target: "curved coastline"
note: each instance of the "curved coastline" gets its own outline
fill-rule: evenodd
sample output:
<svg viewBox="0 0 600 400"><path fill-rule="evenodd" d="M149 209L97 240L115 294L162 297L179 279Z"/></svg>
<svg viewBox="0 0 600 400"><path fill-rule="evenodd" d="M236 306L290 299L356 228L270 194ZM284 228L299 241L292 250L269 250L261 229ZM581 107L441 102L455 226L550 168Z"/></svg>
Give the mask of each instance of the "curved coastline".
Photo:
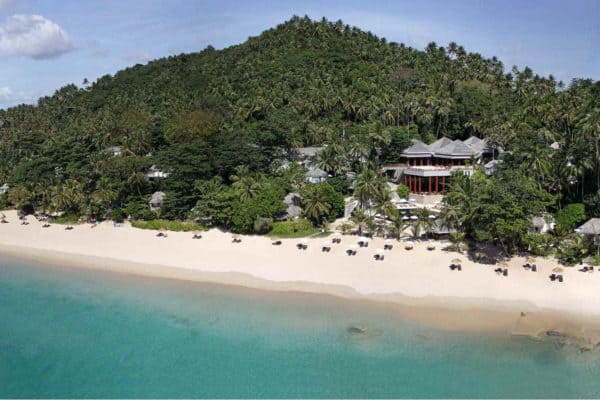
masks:
<svg viewBox="0 0 600 400"><path fill-rule="evenodd" d="M521 269L522 259L514 258L511 262L509 278L493 274L493 267L471 262L463 256L463 272L451 271L448 267L449 260L457 257L457 253L426 249L426 243L419 243L410 252L396 243L383 262L372 260L380 239L373 239L371 247L361 249L356 257L345 256L344 249L357 238L347 236L327 254L319 251L322 239L309 239L309 250L297 250L293 239L284 239L282 246L271 246L269 238L245 236L240 243L231 243L230 235L214 230L204 233L202 240L191 240L190 233L170 232L168 238L156 238L155 232L136 229L129 226L116 228L107 222L93 229L85 224L68 231L58 224L44 229L34 220L27 226L19 225L15 212L7 212L10 223L0 225L0 253L64 267L95 269L142 276L238 286L262 290L299 292L340 297L354 301L371 301L418 322L445 330L503 332L534 337L544 336L548 332L561 332L570 337L583 338L594 346L600 342L600 295L596 289L600 279L600 274L584 274L574 269L567 271L565 284L550 283L546 275L557 264L552 260L538 259L539 272L535 273Z"/></svg>

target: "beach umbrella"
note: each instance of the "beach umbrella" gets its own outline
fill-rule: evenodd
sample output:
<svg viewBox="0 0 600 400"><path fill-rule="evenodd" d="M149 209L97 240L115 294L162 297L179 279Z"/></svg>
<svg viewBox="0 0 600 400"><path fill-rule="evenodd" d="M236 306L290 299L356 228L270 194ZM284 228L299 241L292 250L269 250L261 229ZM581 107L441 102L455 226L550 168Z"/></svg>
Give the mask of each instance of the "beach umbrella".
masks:
<svg viewBox="0 0 600 400"><path fill-rule="evenodd" d="M389 239L385 239L384 242L386 244L391 244L393 241L392 240L388 238Z"/></svg>
<svg viewBox="0 0 600 400"><path fill-rule="evenodd" d="M564 269L560 267L555 267L552 271L552 272L559 273L563 273L564 271Z"/></svg>
<svg viewBox="0 0 600 400"><path fill-rule="evenodd" d="M274 242L281 240L280 239L280 238L275 236L270 239Z"/></svg>
<svg viewBox="0 0 600 400"><path fill-rule="evenodd" d="M335 237L340 237L341 235L341 233L340 232L336 232L332 235Z"/></svg>
<svg viewBox="0 0 600 400"><path fill-rule="evenodd" d="M526 258L526 262L531 263L535 262L535 258L531 256L527 256Z"/></svg>
<svg viewBox="0 0 600 400"><path fill-rule="evenodd" d="M384 253L384 249L380 248L378 248L375 250L376 254L381 255Z"/></svg>
<svg viewBox="0 0 600 400"><path fill-rule="evenodd" d="M238 234L232 234L233 241L234 240L238 240L240 239L240 235Z"/></svg>
<svg viewBox="0 0 600 400"><path fill-rule="evenodd" d="M349 250L356 250L360 247L358 245L354 244L350 245L346 248Z"/></svg>
<svg viewBox="0 0 600 400"><path fill-rule="evenodd" d="M504 268L508 268L510 266L508 262L504 261L499 264L500 266L500 267Z"/></svg>
<svg viewBox="0 0 600 400"><path fill-rule="evenodd" d="M301 244L306 245L308 244L308 240L306 238L302 238L300 241Z"/></svg>
<svg viewBox="0 0 600 400"><path fill-rule="evenodd" d="M324 241L322 243L323 246L330 246L331 244L332 243L328 240Z"/></svg>
<svg viewBox="0 0 600 400"><path fill-rule="evenodd" d="M405 244L405 248L408 249L412 249L413 247L413 242L409 241L408 240Z"/></svg>
<svg viewBox="0 0 600 400"><path fill-rule="evenodd" d="M456 259L452 259L451 262L454 264L461 264L462 262L462 260L458 258L454 258Z"/></svg>

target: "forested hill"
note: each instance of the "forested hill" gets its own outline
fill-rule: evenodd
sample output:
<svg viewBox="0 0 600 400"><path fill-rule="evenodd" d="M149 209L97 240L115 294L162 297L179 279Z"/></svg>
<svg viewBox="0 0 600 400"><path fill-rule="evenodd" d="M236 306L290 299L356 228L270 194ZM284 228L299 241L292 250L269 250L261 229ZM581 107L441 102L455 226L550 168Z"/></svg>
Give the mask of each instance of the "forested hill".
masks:
<svg viewBox="0 0 600 400"><path fill-rule="evenodd" d="M600 84L590 80L576 80L566 88L552 77L540 77L527 68L508 72L500 60L469 52L453 42L444 47L432 43L423 51L390 42L343 23L294 18L241 44L218 51L209 47L198 53L178 55L135 66L97 80L85 90L72 85L61 88L52 96L39 99L37 106L20 106L0 112L0 183L7 181L12 187L23 185L35 192L35 187L49 187L77 181L87 195L105 186L118 193L114 204L123 206L133 198L145 195L156 189L143 180L141 173L154 164L173 171L164 188L186 205L193 205L192 183L220 175L227 184L237 165L246 165L252 171L269 173L269 165L277 151L337 140L343 134L355 143L386 144L382 161L397 161L398 149L410 137L419 137L428 142L443 135L451 138L484 137L507 150L523 150L524 163L544 158L547 145L557 141L565 155L583 160L579 173L587 182L600 181L598 159L598 115ZM578 186L560 195L575 197L593 192L593 187ZM111 146L122 146L123 156L113 160L104 150Z"/></svg>

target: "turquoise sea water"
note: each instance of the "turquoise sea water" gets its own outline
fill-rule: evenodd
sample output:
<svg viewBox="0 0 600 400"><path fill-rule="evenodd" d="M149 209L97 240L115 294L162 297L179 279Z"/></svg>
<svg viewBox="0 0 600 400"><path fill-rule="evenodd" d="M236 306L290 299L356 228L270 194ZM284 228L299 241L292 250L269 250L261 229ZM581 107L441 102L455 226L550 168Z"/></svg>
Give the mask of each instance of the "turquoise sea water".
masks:
<svg viewBox="0 0 600 400"><path fill-rule="evenodd" d="M442 332L410 323L376 305L310 295L269 293L223 286L148 279L101 272L64 269L1 257L0 262L0 397L283 397L598 397L600 393L600 359L596 353L579 354L575 348L557 346L554 342L504 336L479 336ZM355 323L369 327L370 335L350 334L346 329Z"/></svg>

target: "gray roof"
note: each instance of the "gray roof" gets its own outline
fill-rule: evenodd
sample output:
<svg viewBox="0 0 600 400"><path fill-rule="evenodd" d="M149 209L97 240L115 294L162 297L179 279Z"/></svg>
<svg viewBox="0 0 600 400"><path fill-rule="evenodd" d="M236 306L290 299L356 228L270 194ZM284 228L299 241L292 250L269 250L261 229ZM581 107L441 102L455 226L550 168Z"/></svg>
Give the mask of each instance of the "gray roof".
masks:
<svg viewBox="0 0 600 400"><path fill-rule="evenodd" d="M469 157L473 155L478 157L479 153L463 142L459 140L455 140L450 144L442 148L435 152L436 156L464 157Z"/></svg>
<svg viewBox="0 0 600 400"><path fill-rule="evenodd" d="M450 139L446 137L442 137L434 142L428 146L431 151L435 152L444 147L454 142Z"/></svg>
<svg viewBox="0 0 600 400"><path fill-rule="evenodd" d="M297 149L297 151L300 156L307 157L314 157L319 153L326 147L324 146L312 146L308 147L302 147Z"/></svg>
<svg viewBox="0 0 600 400"><path fill-rule="evenodd" d="M430 149L426 144L419 140L413 139L411 146L410 146L402 152L402 156L411 157L428 156L432 155L432 151Z"/></svg>
<svg viewBox="0 0 600 400"><path fill-rule="evenodd" d="M600 235L600 218L592 218L586 222L582 225L576 229L576 232L583 234L594 235Z"/></svg>
<svg viewBox="0 0 600 400"><path fill-rule="evenodd" d="M479 153L486 153L490 152L490 149L488 143L486 139L481 139L474 136L471 136L463 142L474 150Z"/></svg>
<svg viewBox="0 0 600 400"><path fill-rule="evenodd" d="M287 205L294 205L295 201L295 199L301 199L301 197L299 193L291 192L292 193L288 193L284 198L283 202Z"/></svg>
<svg viewBox="0 0 600 400"><path fill-rule="evenodd" d="M298 206L292 205L291 205L287 207L286 212L288 217L296 217L300 216L302 212L302 208Z"/></svg>
<svg viewBox="0 0 600 400"><path fill-rule="evenodd" d="M531 218L532 225L537 228L542 228L547 224L546 220L542 217L538 216Z"/></svg>
<svg viewBox="0 0 600 400"><path fill-rule="evenodd" d="M311 178L325 178L329 176L326 172L319 168L315 168L310 170L305 174L306 177Z"/></svg>
<svg viewBox="0 0 600 400"><path fill-rule="evenodd" d="M151 198L150 203L154 204L158 204L161 203L165 196L166 196L164 192L156 191L158 192L153 193L152 197Z"/></svg>

